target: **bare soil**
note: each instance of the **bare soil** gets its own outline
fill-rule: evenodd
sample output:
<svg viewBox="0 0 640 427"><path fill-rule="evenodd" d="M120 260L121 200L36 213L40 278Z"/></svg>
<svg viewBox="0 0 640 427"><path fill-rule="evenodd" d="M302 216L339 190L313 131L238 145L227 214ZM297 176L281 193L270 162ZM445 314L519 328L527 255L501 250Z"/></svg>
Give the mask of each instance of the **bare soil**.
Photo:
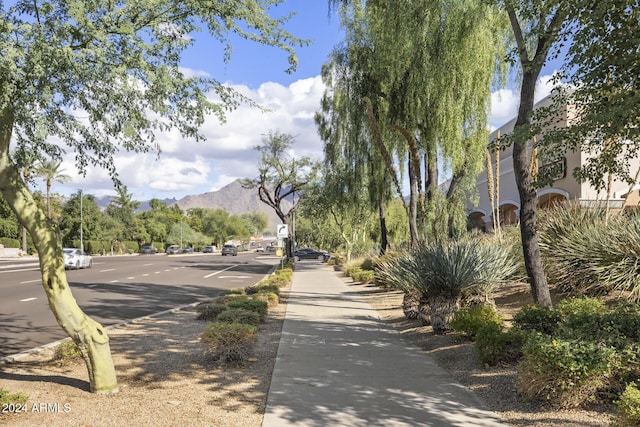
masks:
<svg viewBox="0 0 640 427"><path fill-rule="evenodd" d="M0 388L28 395L27 412L0 415L0 426L107 426L138 425L171 426L232 426L257 427L261 425L285 312L287 289L283 293L283 303L270 310L267 321L260 327L260 338L253 357L245 366L228 366L210 358L199 338L207 323L195 320L195 310L187 309L155 318L149 318L110 330L112 352L120 387L119 393L105 396L89 393L85 365L81 362L63 365L50 361L52 351L48 350L30 356L18 362L0 366ZM481 366L471 342L456 340L455 335L434 335L429 326L422 326L419 321L406 320L401 309L402 293L351 282L344 278L351 290L356 291L409 341L432 357L456 379L473 391L493 410L514 426L606 426L610 422L611 408L589 411L560 411L522 402L518 399L515 386L516 366L489 368ZM513 285L502 290L496 297L497 306L508 320L518 308L531 301L525 285Z"/></svg>

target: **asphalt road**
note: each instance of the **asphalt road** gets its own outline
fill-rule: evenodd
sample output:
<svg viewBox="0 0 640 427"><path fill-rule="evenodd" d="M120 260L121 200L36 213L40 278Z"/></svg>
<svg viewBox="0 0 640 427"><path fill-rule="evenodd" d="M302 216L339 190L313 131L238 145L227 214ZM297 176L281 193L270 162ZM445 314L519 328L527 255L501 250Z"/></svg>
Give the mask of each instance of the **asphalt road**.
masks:
<svg viewBox="0 0 640 427"><path fill-rule="evenodd" d="M217 254L125 256L121 257L94 257L93 268L89 269L67 271L67 277L79 306L91 317L106 326L206 299L232 288L249 286L258 282L278 263L278 259L267 255L252 253L240 253L235 257L223 257ZM41 278L37 260L0 260L0 358L19 353L66 337L50 310L41 282Z"/></svg>

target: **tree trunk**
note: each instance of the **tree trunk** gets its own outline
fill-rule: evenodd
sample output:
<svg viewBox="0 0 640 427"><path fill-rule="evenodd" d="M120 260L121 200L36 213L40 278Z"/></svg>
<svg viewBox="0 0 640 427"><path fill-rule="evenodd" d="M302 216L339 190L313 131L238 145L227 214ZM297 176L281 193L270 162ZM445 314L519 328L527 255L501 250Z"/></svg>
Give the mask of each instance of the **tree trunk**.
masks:
<svg viewBox="0 0 640 427"><path fill-rule="evenodd" d="M409 212L410 243L412 248L418 247L419 239L417 221L417 191L416 184L417 186L411 160L408 165L409 173L410 189Z"/></svg>
<svg viewBox="0 0 640 427"><path fill-rule="evenodd" d="M513 147L513 161L515 177L520 199L520 227L525 265L529 279L534 303L546 306L552 305L549 289L545 273L542 264L536 226L537 195L532 180L530 169L530 155L527 141L515 141ZM539 71L525 71L523 77L520 105L515 128L528 124L529 116L533 109L534 89Z"/></svg>
<svg viewBox="0 0 640 427"><path fill-rule="evenodd" d="M431 325L435 334L444 334L452 329L450 324L454 317L459 307L458 301L454 298L449 298L441 295L439 296L432 296L429 301L430 309Z"/></svg>
<svg viewBox="0 0 640 427"><path fill-rule="evenodd" d="M386 224L386 218L384 205L384 201L381 200L379 206L380 231L381 231L380 255L385 255L388 245L388 234Z"/></svg>
<svg viewBox="0 0 640 427"><path fill-rule="evenodd" d="M102 326L85 315L78 305L71 292L65 273L62 249L59 237L45 214L37 205L23 182L17 169L9 157L9 143L11 136L13 122L11 112L6 110L1 112L0 123L0 191L17 217L30 234L39 255L40 266L42 273L42 281L50 307L58 323L79 347L87 366L91 391L98 393L114 393L118 391L116 376L109 345L109 338Z"/></svg>

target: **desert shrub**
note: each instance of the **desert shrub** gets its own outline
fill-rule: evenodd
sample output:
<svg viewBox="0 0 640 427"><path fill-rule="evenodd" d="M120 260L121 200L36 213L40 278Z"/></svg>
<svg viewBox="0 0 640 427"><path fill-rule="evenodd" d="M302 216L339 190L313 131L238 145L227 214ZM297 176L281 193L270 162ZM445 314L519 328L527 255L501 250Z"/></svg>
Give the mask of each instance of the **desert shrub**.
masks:
<svg viewBox="0 0 640 427"><path fill-rule="evenodd" d="M475 336L475 348L479 358L483 364L492 366L500 364L514 363L522 358L522 348L528 339L529 333L522 330L513 328L505 331L501 324L491 322L482 326L477 332Z"/></svg>
<svg viewBox="0 0 640 427"><path fill-rule="evenodd" d="M74 363L78 362L82 360L82 354L79 348L73 340L67 340L60 344L55 347L54 351L53 360L61 364Z"/></svg>
<svg viewBox="0 0 640 427"><path fill-rule="evenodd" d="M236 308L231 308L222 312L217 316L216 321L220 322L233 323L238 323L252 325L257 326L260 322L260 316L257 312L244 309Z"/></svg>
<svg viewBox="0 0 640 427"><path fill-rule="evenodd" d="M634 343L640 342L640 314L630 313L622 313L614 311L602 314L579 314L568 317L563 327L563 335L573 338L596 342L601 342L618 349L622 349Z"/></svg>
<svg viewBox="0 0 640 427"><path fill-rule="evenodd" d="M617 427L634 427L640 425L640 392L635 383L632 382L626 386L625 390L617 401L615 402L617 411L616 415L614 419L613 425Z"/></svg>
<svg viewBox="0 0 640 427"><path fill-rule="evenodd" d="M557 304L556 309L563 318L566 319L572 316L583 315L597 315L607 313L607 308L603 302L595 298L589 297L582 297L580 298L566 298L562 300Z"/></svg>
<svg viewBox="0 0 640 427"><path fill-rule="evenodd" d="M542 224L540 235L540 247L547 269L550 282L557 284L560 290L573 294L596 296L618 291L631 301L640 301L640 276L637 271L640 260L640 216L613 215L608 217L603 209L586 209L575 206L554 210Z"/></svg>
<svg viewBox="0 0 640 427"><path fill-rule="evenodd" d="M238 323L227 323L218 322L210 324L201 335L201 339L207 346L209 353L223 362L237 363L241 364L245 362L251 355L258 336L258 330L256 326Z"/></svg>
<svg viewBox="0 0 640 427"><path fill-rule="evenodd" d="M228 293L234 295L245 295L246 293L244 288L233 288L229 290Z"/></svg>
<svg viewBox="0 0 640 427"><path fill-rule="evenodd" d="M264 320L267 314L268 310L268 306L267 302L259 300L253 299L247 299L249 300L236 301L232 301L227 304L228 308L243 309L256 312L260 315L260 319Z"/></svg>
<svg viewBox="0 0 640 427"><path fill-rule="evenodd" d="M513 320L515 327L523 330L536 331L548 335L554 334L558 329L561 319L560 313L552 308L538 305L527 305L523 307L513 316Z"/></svg>
<svg viewBox="0 0 640 427"><path fill-rule="evenodd" d="M360 268L363 270L369 271L373 271L374 269L374 260L371 258L365 258L360 264Z"/></svg>
<svg viewBox="0 0 640 427"><path fill-rule="evenodd" d="M256 300L263 301L267 303L268 307L274 307L278 305L280 301L279 298L278 294L271 292L259 292L252 297Z"/></svg>
<svg viewBox="0 0 640 427"><path fill-rule="evenodd" d="M252 295L258 293L273 293L279 296L280 292L280 288L277 284L267 283L262 282L257 285L245 288L247 294Z"/></svg>
<svg viewBox="0 0 640 427"><path fill-rule="evenodd" d="M10 410L17 405L21 407L26 404L28 400L28 396L20 392L16 393L12 393L4 389L0 388L0 408L7 409L9 413L14 411ZM0 417L6 413L5 411L0 412Z"/></svg>
<svg viewBox="0 0 640 427"><path fill-rule="evenodd" d="M474 339L480 329L487 324L495 324L502 326L504 322L500 315L493 306L485 305L477 305L472 307L462 309L457 311L451 323L452 328L457 334L466 336Z"/></svg>
<svg viewBox="0 0 640 427"><path fill-rule="evenodd" d="M571 408L583 406L599 402L603 396L603 391L608 387L613 368L616 364L616 353L614 348L594 343L575 340L557 339L541 334L530 337L523 347L523 359L519 366L519 373L517 381L517 389L525 399L545 401L553 406Z"/></svg>
<svg viewBox="0 0 640 427"><path fill-rule="evenodd" d="M375 275L374 271L370 270L358 270L351 275L354 281L364 283L371 283L375 280Z"/></svg>
<svg viewBox="0 0 640 427"><path fill-rule="evenodd" d="M204 302L199 304L199 306L213 303L216 304L221 304L226 305L233 301L245 301L250 299L247 295L229 294L224 294L226 295L221 295L213 298L209 301Z"/></svg>
<svg viewBox="0 0 640 427"><path fill-rule="evenodd" d="M228 309L225 304L213 303L208 303L206 304L197 305L196 309L198 313L196 317L197 320L213 321L223 312Z"/></svg>

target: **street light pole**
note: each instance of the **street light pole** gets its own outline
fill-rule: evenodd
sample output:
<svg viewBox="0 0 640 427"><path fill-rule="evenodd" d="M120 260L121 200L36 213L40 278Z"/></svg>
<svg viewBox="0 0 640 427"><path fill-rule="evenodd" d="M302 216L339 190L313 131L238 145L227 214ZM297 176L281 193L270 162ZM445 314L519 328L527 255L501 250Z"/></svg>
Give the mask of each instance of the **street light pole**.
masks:
<svg viewBox="0 0 640 427"><path fill-rule="evenodd" d="M82 252L84 252L83 239L83 199L82 190L79 190L80 200L80 248Z"/></svg>

